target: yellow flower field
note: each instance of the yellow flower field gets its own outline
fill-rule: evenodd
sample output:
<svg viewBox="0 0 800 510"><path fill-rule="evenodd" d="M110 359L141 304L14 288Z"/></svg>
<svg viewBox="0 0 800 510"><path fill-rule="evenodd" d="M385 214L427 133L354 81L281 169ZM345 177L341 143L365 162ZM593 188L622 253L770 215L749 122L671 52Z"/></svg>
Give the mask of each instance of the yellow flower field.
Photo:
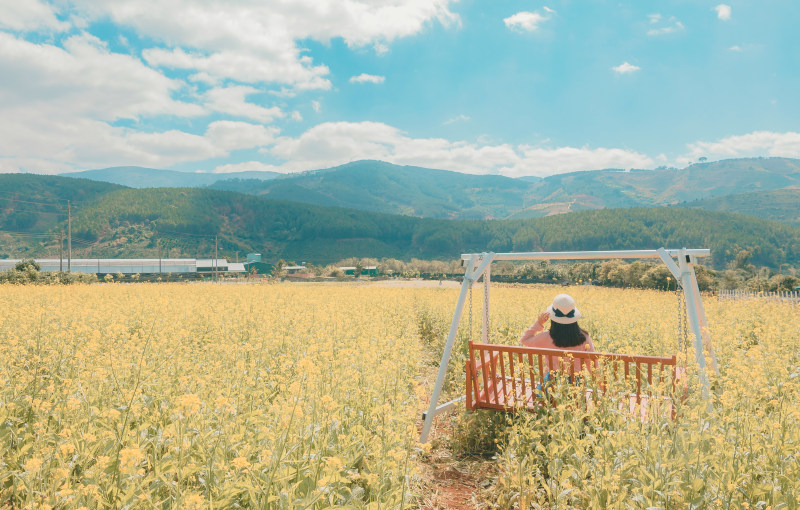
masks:
<svg viewBox="0 0 800 510"><path fill-rule="evenodd" d="M115 284L65 287L1 286L0 296L0 508L412 508L420 501L419 464L427 451L417 445L419 416L426 403L457 295L457 289L301 284L261 285ZM663 420L644 424L616 415L575 415L567 409L512 418L491 433L497 438L497 474L481 497L488 507L797 508L800 503L800 318L797 307L771 302L719 303L705 299L722 375L713 379L714 406L710 413L699 399L690 359L690 396L677 421ZM676 296L653 291L571 288L599 350L670 355L678 350ZM561 289L553 287L493 288L491 330L494 341L512 343ZM484 434L489 421L483 412L456 415L453 430L440 427L437 438L450 438L456 450L460 434ZM465 320L446 389L449 398L463 392ZM480 315L480 293L476 291L475 316Z"/></svg>
<svg viewBox="0 0 800 510"><path fill-rule="evenodd" d="M537 415L526 414L512 421L501 438L498 456L499 477L486 499L494 507L586 508L800 508L800 311L796 305L771 301L719 302L708 296L704 302L719 363L720 377L712 377L712 410L700 398L692 346L688 345L689 397L675 422L666 417L644 424L620 414L589 413L579 416L565 408ZM585 288L571 289L585 318L580 324L591 333L598 350L607 351L684 357L679 339L677 301L674 294L651 291ZM499 289L491 298L498 303L495 324L523 327L534 310L542 309L558 290ZM480 416L472 416L473 426L482 424Z"/></svg>

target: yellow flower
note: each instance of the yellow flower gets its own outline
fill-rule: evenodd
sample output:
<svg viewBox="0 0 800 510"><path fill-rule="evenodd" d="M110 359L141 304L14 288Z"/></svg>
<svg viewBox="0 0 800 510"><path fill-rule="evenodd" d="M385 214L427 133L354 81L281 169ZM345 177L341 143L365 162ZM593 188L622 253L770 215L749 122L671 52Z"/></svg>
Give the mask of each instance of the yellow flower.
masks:
<svg viewBox="0 0 800 510"><path fill-rule="evenodd" d="M119 457L121 469L128 471L137 467L139 463L143 461L145 457L144 452L138 448L125 448L120 451Z"/></svg>
<svg viewBox="0 0 800 510"><path fill-rule="evenodd" d="M183 508L186 510L201 510L205 505L205 500L200 494L192 493L185 496L183 500Z"/></svg>
<svg viewBox="0 0 800 510"><path fill-rule="evenodd" d="M184 416L189 416L199 411L202 406L202 402L198 395L190 393L179 396L176 400L176 405Z"/></svg>
<svg viewBox="0 0 800 510"><path fill-rule="evenodd" d="M39 471L43 464L43 460L37 457L32 457L25 462L23 466L25 470L30 473L35 473Z"/></svg>
<svg viewBox="0 0 800 510"><path fill-rule="evenodd" d="M342 469L343 463L342 459L338 457L328 457L325 461L328 468L334 471L338 471Z"/></svg>
<svg viewBox="0 0 800 510"><path fill-rule="evenodd" d="M240 456L235 458L231 461L231 464L238 469L243 470L244 470L250 467L251 465L247 458L245 457Z"/></svg>
<svg viewBox="0 0 800 510"><path fill-rule="evenodd" d="M75 446L71 443L62 443L59 447L59 451L65 456L69 455L75 451Z"/></svg>

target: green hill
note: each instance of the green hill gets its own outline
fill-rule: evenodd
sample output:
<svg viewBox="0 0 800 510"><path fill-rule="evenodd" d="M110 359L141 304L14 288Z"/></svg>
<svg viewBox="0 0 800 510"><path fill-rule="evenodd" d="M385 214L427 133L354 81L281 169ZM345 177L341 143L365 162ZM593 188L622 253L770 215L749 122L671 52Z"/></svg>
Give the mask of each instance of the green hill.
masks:
<svg viewBox="0 0 800 510"><path fill-rule="evenodd" d="M783 189L772 191L736 194L690 202L680 205L684 207L736 213L772 219L793 225L800 226L800 189Z"/></svg>
<svg viewBox="0 0 800 510"><path fill-rule="evenodd" d="M395 165L379 161L358 161L334 168L295 174L265 182L245 181L224 181L213 184L212 188L244 192L275 199L352 208L385 213L434 218L463 219L504 218L524 207L531 183L498 175L472 175L449 171Z"/></svg>
<svg viewBox="0 0 800 510"><path fill-rule="evenodd" d="M125 166L75 172L61 174L62 177L80 178L117 184L134 188L173 187L205 187L223 179L241 179L264 180L272 179L281 174L275 172L263 171L250 171L221 174L209 173L186 172L154 169L132 166Z"/></svg>
<svg viewBox="0 0 800 510"><path fill-rule="evenodd" d="M454 219L525 219L586 210L673 205L725 195L800 187L800 160L781 158L750 158L701 163L681 169L583 171L540 178L527 177L516 179L494 175L469 175L456 172L395 165L379 161L359 161L328 169L283 175L266 172L245 172L230 174L211 174L165 171L132 167L121 167L70 174L121 183L134 187L206 187L316 205L345 207L368 211L431 218ZM783 221L784 214L768 207L763 214L754 208L752 214Z"/></svg>
<svg viewBox="0 0 800 510"><path fill-rule="evenodd" d="M783 158L747 158L695 164L683 169L632 170L607 170L580 172L550 176L534 184L531 189L536 201L513 217L532 217L578 210L606 208L673 205L683 202L747 191L761 191L800 186L800 160Z"/></svg>
<svg viewBox="0 0 800 510"><path fill-rule="evenodd" d="M780 263L800 264L800 228L754 217L684 208L639 208L589 211L525 220L450 220L428 219L274 200L232 192L206 189L123 189L111 186L76 208L73 220L74 256L104 257L179 256L209 257L213 252L215 234L219 236L221 255L232 258L235 252L261 252L267 262L282 259L320 263L329 263L349 256L440 259L451 259L466 251L533 251L637 249L660 247L706 247L712 249L714 266L721 267L743 249L754 251L752 263L777 267ZM0 256L13 257L53 254L53 244L42 241L28 243L24 254L0 237ZM57 180L70 181L65 178L31 176L50 186ZM63 221L52 228L63 228Z"/></svg>
<svg viewBox="0 0 800 510"><path fill-rule="evenodd" d="M67 202L71 201L74 207L91 203L104 194L122 188L117 185L85 179L66 179L61 177L30 174L0 174L0 230L24 233L42 232L51 229L66 217Z"/></svg>
<svg viewBox="0 0 800 510"><path fill-rule="evenodd" d="M378 161L360 161L329 169L290 175L267 181L231 180L215 183L211 188L231 190L279 199L322 205L347 207L371 211L434 218L460 219L503 218L532 218L585 210L672 205L687 201L746 191L771 190L800 185L800 160L780 158L752 158L696 164L683 169L632 170L604 170L577 172L550 176L542 179L513 179L501 176L468 175L455 172L400 166Z"/></svg>

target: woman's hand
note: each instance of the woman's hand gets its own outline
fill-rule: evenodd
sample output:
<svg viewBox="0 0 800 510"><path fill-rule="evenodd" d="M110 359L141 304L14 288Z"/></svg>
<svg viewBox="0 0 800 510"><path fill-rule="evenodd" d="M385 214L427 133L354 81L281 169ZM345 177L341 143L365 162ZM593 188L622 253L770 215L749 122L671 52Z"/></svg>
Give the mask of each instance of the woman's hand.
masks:
<svg viewBox="0 0 800 510"><path fill-rule="evenodd" d="M537 322L543 327L549 319L549 313L546 311L539 315Z"/></svg>

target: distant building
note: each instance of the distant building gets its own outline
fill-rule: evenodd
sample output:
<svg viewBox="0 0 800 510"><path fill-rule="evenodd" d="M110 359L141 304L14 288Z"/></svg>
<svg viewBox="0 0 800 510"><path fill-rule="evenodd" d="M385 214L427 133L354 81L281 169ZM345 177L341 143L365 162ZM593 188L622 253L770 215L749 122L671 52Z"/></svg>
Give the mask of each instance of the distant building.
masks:
<svg viewBox="0 0 800 510"><path fill-rule="evenodd" d="M245 273L244 264L230 263L223 259L102 259L71 259L71 272L92 273L100 275L111 274L120 274L127 275L138 274L142 275L171 274L183 274L192 275L213 274L216 269L217 274ZM66 271L68 266L68 259L34 259L40 266L42 271ZM1 259L0 264L0 271L5 271L13 268L21 260L17 259Z"/></svg>
<svg viewBox="0 0 800 510"><path fill-rule="evenodd" d="M369 276L377 276L378 272L377 270L377 266L366 266L362 268L360 275ZM346 275L355 275L356 267L352 266L346 266L344 267L339 267L337 268Z"/></svg>
<svg viewBox="0 0 800 510"><path fill-rule="evenodd" d="M234 272L239 272L244 273L245 271L244 264L240 263L230 263L225 259L196 259L196 273L207 275Z"/></svg>

